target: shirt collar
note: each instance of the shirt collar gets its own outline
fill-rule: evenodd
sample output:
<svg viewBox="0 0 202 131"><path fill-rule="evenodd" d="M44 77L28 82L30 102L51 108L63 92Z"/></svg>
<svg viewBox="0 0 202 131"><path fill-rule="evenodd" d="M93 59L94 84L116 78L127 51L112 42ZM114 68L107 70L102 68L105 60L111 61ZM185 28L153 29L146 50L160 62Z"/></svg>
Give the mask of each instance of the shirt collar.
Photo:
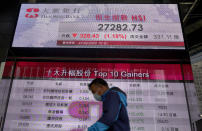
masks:
<svg viewBox="0 0 202 131"><path fill-rule="evenodd" d="M102 93L102 97L101 95L103 101L109 91L111 89L109 89L105 91L103 95Z"/></svg>

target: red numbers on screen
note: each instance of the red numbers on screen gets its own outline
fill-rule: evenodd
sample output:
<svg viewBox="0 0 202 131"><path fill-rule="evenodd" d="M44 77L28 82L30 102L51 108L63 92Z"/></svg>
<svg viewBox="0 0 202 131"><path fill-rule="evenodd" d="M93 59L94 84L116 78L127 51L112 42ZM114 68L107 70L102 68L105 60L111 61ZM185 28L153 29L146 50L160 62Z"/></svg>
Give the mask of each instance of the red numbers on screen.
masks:
<svg viewBox="0 0 202 131"><path fill-rule="evenodd" d="M99 34L80 34L80 38L99 38Z"/></svg>

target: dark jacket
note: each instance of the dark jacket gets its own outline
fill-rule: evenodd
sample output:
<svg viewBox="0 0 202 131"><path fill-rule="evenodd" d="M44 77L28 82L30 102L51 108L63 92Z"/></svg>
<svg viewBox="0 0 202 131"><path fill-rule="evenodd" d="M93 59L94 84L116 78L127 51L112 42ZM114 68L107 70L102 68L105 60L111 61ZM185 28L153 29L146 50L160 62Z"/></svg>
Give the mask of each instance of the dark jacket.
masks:
<svg viewBox="0 0 202 131"><path fill-rule="evenodd" d="M103 113L100 119L94 124L92 126L88 128L88 131L130 131L129 118L128 119L127 107L127 98L126 93L121 90L121 89L117 87L113 87L108 90L102 95L103 107Z"/></svg>

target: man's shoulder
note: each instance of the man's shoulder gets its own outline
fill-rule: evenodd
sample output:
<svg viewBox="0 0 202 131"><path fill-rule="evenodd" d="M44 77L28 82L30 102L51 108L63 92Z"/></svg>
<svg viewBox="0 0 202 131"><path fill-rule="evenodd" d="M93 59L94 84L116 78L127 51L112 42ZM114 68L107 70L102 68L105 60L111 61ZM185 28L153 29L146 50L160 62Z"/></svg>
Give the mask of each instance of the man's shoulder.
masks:
<svg viewBox="0 0 202 131"><path fill-rule="evenodd" d="M110 90L118 93L121 93L126 96L128 95L122 90L118 87L114 87L110 88Z"/></svg>
<svg viewBox="0 0 202 131"><path fill-rule="evenodd" d="M106 101L107 99L118 98L119 97L118 94L119 93L112 90L109 90L105 97Z"/></svg>

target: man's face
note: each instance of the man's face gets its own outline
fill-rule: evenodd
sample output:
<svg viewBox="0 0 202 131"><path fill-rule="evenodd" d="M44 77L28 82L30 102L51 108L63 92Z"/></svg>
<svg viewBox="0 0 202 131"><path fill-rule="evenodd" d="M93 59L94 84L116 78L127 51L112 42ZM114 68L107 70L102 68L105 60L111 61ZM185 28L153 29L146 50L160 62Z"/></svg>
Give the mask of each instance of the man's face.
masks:
<svg viewBox="0 0 202 131"><path fill-rule="evenodd" d="M97 93L98 95L102 95L102 91L100 90L102 90L102 86L100 85L95 84L91 85L90 89L93 94Z"/></svg>

